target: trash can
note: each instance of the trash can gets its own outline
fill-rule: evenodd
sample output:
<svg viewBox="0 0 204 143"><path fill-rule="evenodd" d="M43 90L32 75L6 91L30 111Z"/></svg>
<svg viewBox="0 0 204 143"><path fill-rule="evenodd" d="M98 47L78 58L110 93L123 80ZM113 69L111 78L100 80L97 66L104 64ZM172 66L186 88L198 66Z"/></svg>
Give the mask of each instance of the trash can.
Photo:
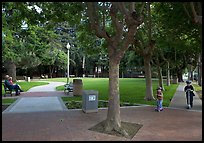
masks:
<svg viewBox="0 0 204 143"><path fill-rule="evenodd" d="M94 112L98 112L98 91L94 90L85 90L83 91L82 102L82 108L83 112L88 113Z"/></svg>
<svg viewBox="0 0 204 143"><path fill-rule="evenodd" d="M30 82L30 77L27 77L27 82Z"/></svg>
<svg viewBox="0 0 204 143"><path fill-rule="evenodd" d="M82 94L83 88L83 86L82 79L73 79L73 96L82 96L83 92Z"/></svg>

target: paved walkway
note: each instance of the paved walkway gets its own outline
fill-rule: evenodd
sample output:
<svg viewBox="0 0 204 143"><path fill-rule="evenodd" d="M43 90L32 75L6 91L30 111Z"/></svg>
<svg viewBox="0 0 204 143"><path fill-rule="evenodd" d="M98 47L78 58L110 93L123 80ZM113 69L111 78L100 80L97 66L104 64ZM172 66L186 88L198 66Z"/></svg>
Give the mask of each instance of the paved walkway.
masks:
<svg viewBox="0 0 204 143"><path fill-rule="evenodd" d="M64 92L56 92L56 87L58 86L65 85L65 83L63 82L49 82L49 84L47 85L43 85L34 87L28 90L27 92L21 93L21 95L17 100L16 102L15 102L11 105L5 110L4 109L3 113L20 113L35 112L54 111L61 111L68 110L60 97L62 96L66 96ZM43 82L48 82L46 81L45 81ZM25 97L30 97L28 98Z"/></svg>
<svg viewBox="0 0 204 143"><path fill-rule="evenodd" d="M49 84L47 85L37 86L29 89L27 92L43 92L56 91L55 87L56 88L58 86L64 85L67 83L63 82L49 82ZM48 82L46 81L45 81L43 82Z"/></svg>
<svg viewBox="0 0 204 143"><path fill-rule="evenodd" d="M184 90L184 87L187 85L184 83L180 83L174 96L172 99L170 104L169 107L170 108L180 109L187 110L186 107L187 107L186 98ZM187 109L190 111L201 111L202 113L202 102L199 97L197 93L195 92L194 91L195 95L193 99L193 108L191 109Z"/></svg>
<svg viewBox="0 0 204 143"><path fill-rule="evenodd" d="M193 109L187 110L185 105L186 101L182 91L185 84L181 84L178 88L176 93L170 104L170 108L165 108L164 112L155 112L153 106L146 106L121 108L121 117L122 121L142 124L143 126L133 138L129 139L95 132L88 130L88 129L102 121L107 117L107 109L101 109L96 113L90 113L86 114L79 109L77 110L68 110L64 108L64 104L59 100L59 96L67 96L62 92L57 92L43 91L22 93L21 97L2 114L2 140L5 141L46 141L94 141L94 140L99 141L103 140L106 141L128 140L133 141L143 141L141 140L151 141L155 140L162 141L183 141L187 140L189 141L202 140L202 102L197 101L197 95L195 96ZM37 104L44 108L41 110ZM53 104L48 105L49 102ZM49 87L46 88L48 91ZM45 101L47 102L40 102Z"/></svg>

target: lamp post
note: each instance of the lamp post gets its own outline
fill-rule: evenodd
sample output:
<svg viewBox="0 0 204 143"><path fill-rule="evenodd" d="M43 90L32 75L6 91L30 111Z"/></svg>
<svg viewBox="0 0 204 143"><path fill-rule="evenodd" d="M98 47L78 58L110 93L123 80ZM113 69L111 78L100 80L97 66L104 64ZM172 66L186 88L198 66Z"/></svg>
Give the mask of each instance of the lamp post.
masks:
<svg viewBox="0 0 204 143"><path fill-rule="evenodd" d="M69 82L69 54L70 44L68 42L66 48L67 46L67 85Z"/></svg>

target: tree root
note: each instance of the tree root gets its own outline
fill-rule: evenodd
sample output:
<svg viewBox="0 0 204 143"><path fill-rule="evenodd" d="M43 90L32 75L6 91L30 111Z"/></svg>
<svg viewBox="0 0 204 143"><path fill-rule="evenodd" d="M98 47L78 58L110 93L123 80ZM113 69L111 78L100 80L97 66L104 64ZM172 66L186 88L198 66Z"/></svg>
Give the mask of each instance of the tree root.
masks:
<svg viewBox="0 0 204 143"><path fill-rule="evenodd" d="M129 138L131 138L129 134L128 134L124 128L121 127L123 126L119 126L113 123L111 125L110 122L105 122L104 125L104 129L105 131L110 133L111 132L115 132L115 134L119 134L124 137Z"/></svg>
<svg viewBox="0 0 204 143"><path fill-rule="evenodd" d="M130 136L126 131L126 130L121 127L116 127L118 128L113 128L113 132L114 131L118 133L127 138L132 138Z"/></svg>

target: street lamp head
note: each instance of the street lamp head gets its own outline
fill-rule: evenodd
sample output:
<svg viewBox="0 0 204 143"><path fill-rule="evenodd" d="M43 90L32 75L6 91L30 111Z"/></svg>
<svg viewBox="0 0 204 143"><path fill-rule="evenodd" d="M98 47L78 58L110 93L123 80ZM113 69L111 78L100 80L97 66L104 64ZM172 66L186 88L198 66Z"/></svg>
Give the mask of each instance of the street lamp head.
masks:
<svg viewBox="0 0 204 143"><path fill-rule="evenodd" d="M70 47L70 44L68 42L67 44L67 48L69 51Z"/></svg>

